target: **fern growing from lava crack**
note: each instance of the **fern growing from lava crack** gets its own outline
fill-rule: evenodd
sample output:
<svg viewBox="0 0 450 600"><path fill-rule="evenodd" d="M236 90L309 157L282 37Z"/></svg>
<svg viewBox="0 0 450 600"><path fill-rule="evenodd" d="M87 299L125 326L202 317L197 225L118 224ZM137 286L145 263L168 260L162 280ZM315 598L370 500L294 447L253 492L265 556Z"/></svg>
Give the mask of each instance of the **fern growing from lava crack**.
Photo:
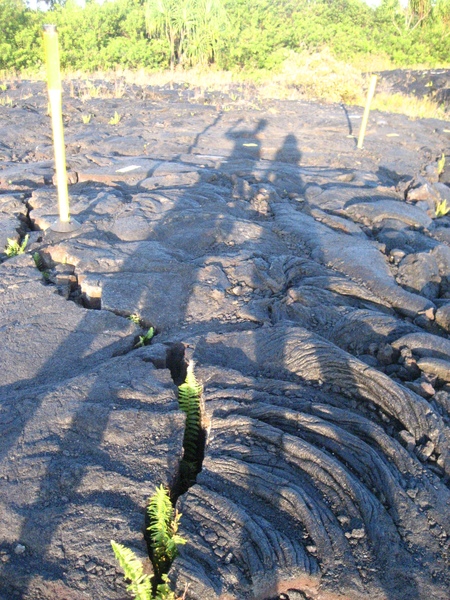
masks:
<svg viewBox="0 0 450 600"><path fill-rule="evenodd" d="M186 540L177 534L181 514L175 510L170 499L169 495L161 484L151 498L147 510L150 523L148 529L151 539L150 543L153 555L152 560L157 580L164 580L164 576L168 571L170 566L178 552L177 546L185 544Z"/></svg>
<svg viewBox="0 0 450 600"><path fill-rule="evenodd" d="M154 575L144 574L142 562L135 555L132 550L111 540L111 544L116 558L124 572L124 577L130 581L127 589L136 600L175 600L175 595L169 587L167 573L178 551L178 545L185 544L186 540L177 534L181 515L173 507L168 493L161 484L149 500L149 505L147 510L150 522L148 529L150 533Z"/></svg>
<svg viewBox="0 0 450 600"><path fill-rule="evenodd" d="M152 600L152 584L151 582L152 576L143 573L143 564L135 555L132 550L111 540L111 545L113 549L115 556L124 572L124 577L130 581L130 585L127 586L127 590L131 593L136 600Z"/></svg>
<svg viewBox="0 0 450 600"><path fill-rule="evenodd" d="M200 402L202 391L202 387L198 382L194 373L194 364L191 360L187 368L187 375L184 383L178 387L178 401L180 409L186 414L186 418L185 431L183 443L184 453L183 460L189 464L196 470L198 465L199 451L198 447L201 421L200 412Z"/></svg>

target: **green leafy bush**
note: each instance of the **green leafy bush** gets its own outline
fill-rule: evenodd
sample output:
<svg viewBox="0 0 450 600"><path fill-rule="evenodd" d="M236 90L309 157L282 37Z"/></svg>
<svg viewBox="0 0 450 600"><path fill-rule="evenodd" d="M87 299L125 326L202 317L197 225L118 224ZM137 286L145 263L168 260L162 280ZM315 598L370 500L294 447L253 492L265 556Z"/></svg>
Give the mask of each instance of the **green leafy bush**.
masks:
<svg viewBox="0 0 450 600"><path fill-rule="evenodd" d="M30 11L22 0L0 0L0 69L10 69L19 70L40 64L40 60L35 58L41 54L40 41L40 34L42 18L42 14L36 11Z"/></svg>
<svg viewBox="0 0 450 600"><path fill-rule="evenodd" d="M450 62L450 0L410 0L410 5L404 9L397 0L383 0L380 6L374 9L361 0L189 0L117 0L103 3L87 2L83 9L73 0L68 0L64 5L56 4L47 12L27 8L24 0L0 0L0 69L19 70L40 68L43 59L41 28L43 22L56 23L60 34L61 64L64 69L90 71L110 69L115 67L157 69L179 66L214 64L221 69L254 71L260 69L278 70L289 53L321 52L326 46L335 58L353 63L362 57L387 56L396 66L421 64L431 66Z"/></svg>

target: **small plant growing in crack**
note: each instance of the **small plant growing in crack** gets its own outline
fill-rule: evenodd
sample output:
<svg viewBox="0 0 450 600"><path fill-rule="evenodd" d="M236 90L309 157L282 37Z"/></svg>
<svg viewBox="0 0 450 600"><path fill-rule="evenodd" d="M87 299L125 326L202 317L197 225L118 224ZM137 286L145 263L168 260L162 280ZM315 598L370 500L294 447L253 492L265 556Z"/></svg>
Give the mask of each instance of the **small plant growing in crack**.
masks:
<svg viewBox="0 0 450 600"><path fill-rule="evenodd" d="M82 116L82 120L84 124L89 124L91 120L92 116L91 114L86 114L88 115L83 114Z"/></svg>
<svg viewBox="0 0 450 600"><path fill-rule="evenodd" d="M147 332L143 335L140 335L139 338L138 342L136 343L135 348L139 348L150 344L151 341L154 336L154 328L150 327ZM132 320L134 319L129 319ZM137 321L132 321L135 322Z"/></svg>
<svg viewBox="0 0 450 600"><path fill-rule="evenodd" d="M117 111L115 111L114 116L109 120L109 124L112 125L118 125L121 120L121 115L118 114Z"/></svg>
<svg viewBox="0 0 450 600"><path fill-rule="evenodd" d="M174 559L178 553L178 546L186 543L186 540L177 533L181 516L174 508L171 501L168 493L164 487L160 485L151 498L147 510L150 522L148 529L150 536L150 543L153 555L153 562L156 579L164 581L164 575L166 575Z"/></svg>
<svg viewBox="0 0 450 600"><path fill-rule="evenodd" d="M447 205L447 200L445 199L442 201L437 203L435 210L435 214L436 218L438 218L446 215L450 210L450 209Z"/></svg>
<svg viewBox="0 0 450 600"><path fill-rule="evenodd" d="M178 546L186 542L184 538L177 534L181 514L176 511L172 505L169 494L161 484L150 499L147 511L149 516L150 524L148 528L152 553L152 559L155 575L144 574L142 563L130 549L112 540L111 543L115 556L124 572L124 577L130 581L127 590L138 600L176 600L174 592L169 587L167 573L178 551ZM185 595L177 600L184 600Z"/></svg>
<svg viewBox="0 0 450 600"><path fill-rule="evenodd" d="M5 254L9 257L13 257L24 253L28 243L29 235L27 234L24 238L21 244L17 241L11 238L7 238L7 244L5 248Z"/></svg>
<svg viewBox="0 0 450 600"><path fill-rule="evenodd" d="M152 597L152 576L143 573L143 564L135 555L132 550L112 540L111 545L114 552L115 556L124 572L124 578L130 581L127 590L138 600L150 600Z"/></svg>
<svg viewBox="0 0 450 600"><path fill-rule="evenodd" d="M187 368L187 372L185 382L178 387L178 401L180 409L186 414L185 432L183 442L184 454L180 466L180 473L182 481L182 486L187 488L195 482L195 478L199 471L199 439L201 431L201 398L203 390L202 386L197 380L194 373L194 362L190 361Z"/></svg>
<svg viewBox="0 0 450 600"><path fill-rule="evenodd" d="M12 107L13 105L13 100L8 96L7 96L3 98L0 98L0 105L4 106L8 106Z"/></svg>
<svg viewBox="0 0 450 600"><path fill-rule="evenodd" d="M131 314L126 318L132 322L138 325L140 325L141 321L139 314L135 313Z"/></svg>

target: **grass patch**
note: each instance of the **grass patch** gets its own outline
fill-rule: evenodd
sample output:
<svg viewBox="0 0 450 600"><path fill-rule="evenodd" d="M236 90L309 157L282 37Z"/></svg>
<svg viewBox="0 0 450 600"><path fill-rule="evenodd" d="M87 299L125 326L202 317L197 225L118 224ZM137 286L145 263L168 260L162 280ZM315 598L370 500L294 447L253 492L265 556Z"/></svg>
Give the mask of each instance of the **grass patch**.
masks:
<svg viewBox="0 0 450 600"><path fill-rule="evenodd" d="M278 72L269 77L262 75L260 94L268 99L310 100L332 102L343 102L349 104L362 104L364 96L365 77L360 70L333 57L329 51L325 50L319 53L310 54L306 53L300 54L291 52L279 68Z"/></svg>
<svg viewBox="0 0 450 600"><path fill-rule="evenodd" d="M380 92L375 94L372 104L372 110L377 110L386 112L402 114L414 119L425 118L433 118L445 120L448 116L448 112L436 102L429 98L418 98L414 96L397 93Z"/></svg>

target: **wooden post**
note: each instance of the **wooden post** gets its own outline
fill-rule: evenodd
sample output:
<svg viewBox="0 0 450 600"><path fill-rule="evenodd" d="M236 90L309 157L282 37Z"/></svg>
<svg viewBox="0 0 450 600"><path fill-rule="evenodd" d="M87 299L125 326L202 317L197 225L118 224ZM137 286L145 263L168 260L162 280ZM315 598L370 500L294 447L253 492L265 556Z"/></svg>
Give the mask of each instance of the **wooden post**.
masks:
<svg viewBox="0 0 450 600"><path fill-rule="evenodd" d="M59 219L49 228L55 231L62 232L68 232L77 228L79 224L70 218L64 137L62 113L62 87L61 83L58 38L57 30L55 25L43 25L43 31L44 45L47 74L48 91L52 126L54 151L59 213Z"/></svg>
<svg viewBox="0 0 450 600"><path fill-rule="evenodd" d="M369 116L370 108L371 104L374 94L377 81L377 75L372 75L368 92L363 118L361 125L358 141L357 148L362 150L363 146L364 138L368 120Z"/></svg>

